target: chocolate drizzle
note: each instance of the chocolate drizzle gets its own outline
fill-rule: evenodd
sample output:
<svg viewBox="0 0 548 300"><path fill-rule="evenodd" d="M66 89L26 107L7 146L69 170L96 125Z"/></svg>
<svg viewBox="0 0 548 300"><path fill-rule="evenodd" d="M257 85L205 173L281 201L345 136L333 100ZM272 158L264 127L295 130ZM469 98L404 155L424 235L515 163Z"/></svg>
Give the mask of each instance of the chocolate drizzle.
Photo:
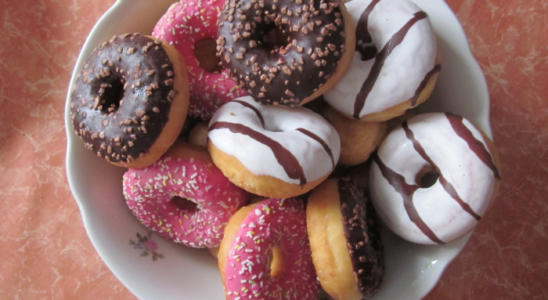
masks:
<svg viewBox="0 0 548 300"><path fill-rule="evenodd" d="M438 244L445 244L445 242L441 241L422 219L418 213L413 203L413 196L416 190L420 188L418 185L410 185L406 183L405 178L388 167L382 162L377 153L373 157L374 162L377 164L383 176L403 198L403 204L410 219L429 239Z"/></svg>
<svg viewBox="0 0 548 300"><path fill-rule="evenodd" d="M437 74L441 71L441 66L440 64L436 64L433 69L426 74L425 77L417 89L414 96L411 99L411 106L415 106L417 103L419 97L422 92L426 87L426 86L431 78L432 77Z"/></svg>
<svg viewBox="0 0 548 300"><path fill-rule="evenodd" d="M162 131L168 120L171 104L177 93L174 89L174 72L173 65L160 42L148 37L137 34L126 34L121 36L115 36L94 49L77 78L71 96L71 117L75 131L84 141L86 147L110 162L120 162L129 163L148 152Z"/></svg>
<svg viewBox="0 0 548 300"><path fill-rule="evenodd" d="M331 149L327 144L325 141L315 134L303 128L298 128L296 130L306 135L316 141L322 146L329 156L331 160L332 164L332 167L335 168L335 162Z"/></svg>
<svg viewBox="0 0 548 300"><path fill-rule="evenodd" d="M213 123L209 128L209 132L218 129L229 129L231 132L246 135L260 143L261 143L270 148L278 162L282 166L289 178L299 180L301 186L307 183L302 167L294 155L276 141L248 127L241 124L220 121Z"/></svg>
<svg viewBox="0 0 548 300"><path fill-rule="evenodd" d="M464 125L463 121L463 117L450 113L446 113L446 116L456 134L460 137L467 143L469 147L484 164L492 170L496 179L501 179L499 172L494 162L490 153L488 152L483 143L482 143L475 138L470 130Z"/></svg>
<svg viewBox="0 0 548 300"><path fill-rule="evenodd" d="M384 274L384 256L383 247L379 232L375 221L375 217L373 207L369 199L365 197L364 193L352 179L348 178L341 178L338 182L338 189L341 206L341 213L344 232L350 257L353 266L354 276L357 285L364 299L368 299L378 291Z"/></svg>
<svg viewBox="0 0 548 300"><path fill-rule="evenodd" d="M426 153L424 149L418 140L416 140L413 133L409 128L405 120L402 124L406 137L412 142L414 148L424 160L428 162L433 169L438 173L439 177L439 181L442 186L445 190L462 208L465 211L478 221L481 220L481 216L474 212L472 208L468 204L462 200L455 189L451 183L446 180L443 174L439 168Z"/></svg>
<svg viewBox="0 0 548 300"><path fill-rule="evenodd" d="M235 102L240 104L248 108L253 110L256 114L260 121L263 128L265 128L265 123L263 115L261 114L259 110L252 105L243 101L239 100L233 100L230 102Z"/></svg>
<svg viewBox="0 0 548 300"><path fill-rule="evenodd" d="M322 0L228 0L222 12L218 24L217 54L220 58L222 64L239 86L263 104L277 104L289 106L296 106L324 85L336 70L345 50L345 28L340 1Z"/></svg>
<svg viewBox="0 0 548 300"><path fill-rule="evenodd" d="M356 97L354 108L354 113L353 115L355 119L360 119L360 113L364 106L366 100L380 74L385 62L394 49L402 42L410 29L415 23L427 17L427 13L420 11L414 14L413 18L408 21L399 31L394 34L383 48L377 55L374 63L368 76L364 82L359 92Z"/></svg>
<svg viewBox="0 0 548 300"><path fill-rule="evenodd" d="M361 53L361 61L366 61L372 59L376 56L378 51L376 47L372 43L372 38L368 30L368 24L369 16L373 10L376 5L381 0L373 0L362 13L359 19L356 29L356 44L355 51Z"/></svg>

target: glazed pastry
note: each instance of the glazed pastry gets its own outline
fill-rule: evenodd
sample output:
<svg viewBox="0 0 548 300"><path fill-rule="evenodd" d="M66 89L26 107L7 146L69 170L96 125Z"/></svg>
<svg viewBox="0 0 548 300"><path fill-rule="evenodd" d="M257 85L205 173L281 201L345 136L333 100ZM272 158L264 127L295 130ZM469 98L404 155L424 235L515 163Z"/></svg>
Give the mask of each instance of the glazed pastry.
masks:
<svg viewBox="0 0 548 300"><path fill-rule="evenodd" d="M214 162L233 183L254 194L267 197L286 198L306 193L326 178L336 166L340 151L340 141L336 130L320 116L305 108L299 107L293 108L263 105L253 101L251 97L242 97L226 104L219 109L210 122L208 135L209 141L208 148Z"/></svg>
<svg viewBox="0 0 548 300"><path fill-rule="evenodd" d="M230 0L226 3L219 22L218 55L223 66L228 69L234 80L257 101L263 104L276 104L290 106L302 105L321 95L331 88L344 75L352 58L355 44L353 32L354 27L345 8L339 1L311 0L304 1L274 0L259 1L253 0Z"/></svg>
<svg viewBox="0 0 548 300"><path fill-rule="evenodd" d="M154 38L136 34L125 34L120 36L115 36L94 49L76 78L71 95L70 114L74 130L84 141L86 147L109 162L121 167L142 168L151 164L167 151L177 137L185 121L188 105L188 82L185 63L175 49L166 43Z"/></svg>
<svg viewBox="0 0 548 300"><path fill-rule="evenodd" d="M321 114L338 132L341 142L341 153L339 159L339 163L344 165L351 166L365 162L369 157L371 153L375 151L387 134L387 126L386 122L366 122L350 119L341 114L329 106L325 106L322 110Z"/></svg>
<svg viewBox="0 0 548 300"><path fill-rule="evenodd" d="M324 95L327 102L336 109L351 118L373 122L384 121L403 114L408 109L425 101L431 93L441 69L439 52L436 41L436 37L426 13L409 0L355 0L345 4L353 20L356 24L356 46L351 67L340 82L331 90Z"/></svg>
<svg viewBox="0 0 548 300"><path fill-rule="evenodd" d="M272 299L315 300L318 294L319 287L310 254L310 248L308 243L305 208L301 200L292 199L269 199L243 208L232 217L225 230L225 237L220 245L218 262L227 300L252 299Z"/></svg>
<svg viewBox="0 0 548 300"><path fill-rule="evenodd" d="M152 35L174 46L181 54L187 64L190 89L190 103L188 112L190 116L208 121L217 109L225 103L237 97L246 96L245 92L236 87L236 83L229 78L227 70L218 67L219 60L216 53L217 24L220 12L225 2L224 0L199 0L197 1L179 1L173 4L155 26Z"/></svg>
<svg viewBox="0 0 548 300"><path fill-rule="evenodd" d="M322 288L335 300L356 300L367 299L374 295L378 290L384 274L384 259L383 248L379 232L376 226L373 209L370 202L354 181L348 178L329 179L313 190L308 200L307 211L307 224L313 262Z"/></svg>
<svg viewBox="0 0 548 300"><path fill-rule="evenodd" d="M152 165L144 169L130 169L124 174L123 185L123 193L130 210L146 227L175 242L197 248L207 248L218 247L223 237L224 228L233 214L240 208L247 204L249 200L248 194L243 190L230 183L214 165L205 149L190 144L176 143L164 156Z"/></svg>
<svg viewBox="0 0 548 300"><path fill-rule="evenodd" d="M444 244L462 236L474 228L483 216L497 189L500 179L497 156L491 141L469 121L460 116L448 113L429 113L414 117L405 122L397 129L390 133L380 146L371 166L370 185L370 194L378 215L389 228L403 238L414 243L427 244Z"/></svg>

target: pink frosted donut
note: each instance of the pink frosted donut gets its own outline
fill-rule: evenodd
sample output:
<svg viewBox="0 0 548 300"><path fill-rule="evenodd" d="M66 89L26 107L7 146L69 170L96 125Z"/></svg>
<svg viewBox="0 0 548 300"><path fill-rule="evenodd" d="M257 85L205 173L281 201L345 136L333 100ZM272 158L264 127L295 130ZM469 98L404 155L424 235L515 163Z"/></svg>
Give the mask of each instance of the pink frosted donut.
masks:
<svg viewBox="0 0 548 300"><path fill-rule="evenodd" d="M191 247L204 248L218 247L223 237L223 230L232 215L241 207L247 204L249 196L246 192L229 182L212 162L206 151L194 145L177 143L159 160L145 169L130 169L123 175L123 194L132 213L148 228L157 232L164 237Z"/></svg>
<svg viewBox="0 0 548 300"><path fill-rule="evenodd" d="M215 41L217 34L217 23L221 9L225 2L224 0L204 0L200 1L180 1L173 4L155 26L152 36L165 41L174 46L182 55L187 65L188 69L190 88L190 104L188 112L190 116L197 117L208 121L216 110L223 104L236 98L247 94L237 87L235 82L229 78L227 71L223 69L220 73L212 73L201 67L195 53L195 46L200 42L211 40L211 58L217 60L215 53ZM205 53L201 49L200 54Z"/></svg>
<svg viewBox="0 0 548 300"><path fill-rule="evenodd" d="M319 286L312 260L306 226L306 213L302 201L294 198L288 199L269 199L246 207L237 212L227 225L224 238L219 252L219 266L225 287L226 299L232 300L245 299L282 299L309 300L316 299L319 292Z"/></svg>

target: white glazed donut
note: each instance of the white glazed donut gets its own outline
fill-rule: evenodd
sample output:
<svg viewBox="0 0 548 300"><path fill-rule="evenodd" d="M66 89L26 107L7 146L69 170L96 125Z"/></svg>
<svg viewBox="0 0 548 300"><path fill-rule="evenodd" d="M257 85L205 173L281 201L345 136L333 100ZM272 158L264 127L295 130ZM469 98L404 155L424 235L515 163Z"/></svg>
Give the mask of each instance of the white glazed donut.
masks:
<svg viewBox="0 0 548 300"><path fill-rule="evenodd" d="M352 0L345 5L356 25L356 47L351 67L335 87L324 95L325 100L333 107L347 116L366 121L384 121L403 114L406 109L413 107L426 100L431 93L441 67L438 63L439 59L436 38L426 14L413 3L407 0Z"/></svg>
<svg viewBox="0 0 548 300"><path fill-rule="evenodd" d="M412 242L423 244L444 244L460 237L473 229L485 212L495 192L500 178L497 166L497 156L490 140L486 137L466 119L449 113L428 113L411 118L389 134L380 146L371 166L370 175L370 189L372 201L379 216L390 229L403 238ZM430 184L424 182L429 177Z"/></svg>
<svg viewBox="0 0 548 300"><path fill-rule="evenodd" d="M335 129L322 117L308 109L301 107L290 108L278 106L263 105L256 102L250 97L243 97L234 100L222 106L215 114L209 123L209 149L214 162L232 182L253 193L268 197L290 197L304 193L318 184L329 175L336 165L340 154L340 139ZM274 178L273 187L264 189L255 185L250 177ZM238 162L235 164L226 164L221 161L221 156L227 156ZM249 172L245 174L234 174L238 168L239 164ZM283 187L275 187L279 183L290 186L291 190L286 193Z"/></svg>

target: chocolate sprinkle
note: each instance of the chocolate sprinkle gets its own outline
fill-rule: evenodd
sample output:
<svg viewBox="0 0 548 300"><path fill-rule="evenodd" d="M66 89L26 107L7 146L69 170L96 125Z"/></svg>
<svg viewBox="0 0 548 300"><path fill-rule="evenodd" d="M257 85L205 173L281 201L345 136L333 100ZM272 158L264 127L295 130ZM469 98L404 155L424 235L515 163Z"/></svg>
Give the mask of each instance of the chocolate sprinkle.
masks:
<svg viewBox="0 0 548 300"><path fill-rule="evenodd" d="M338 187L341 206L341 212L344 232L354 272L354 276L359 289L363 296L363 299L368 299L378 292L384 273L384 256L383 247L379 231L376 224L374 209L369 199L365 197L364 193L352 179L347 177L339 179L338 183Z"/></svg>
<svg viewBox="0 0 548 300"><path fill-rule="evenodd" d="M258 101L264 104L277 104L289 106L296 106L322 86L335 71L344 52L345 39L344 35L345 25L342 18L340 1L315 0L295 1L268 0L264 1L248 0L228 0L220 17L217 44L217 55L221 58L221 63L240 87L246 90ZM318 76L320 72L327 75Z"/></svg>
<svg viewBox="0 0 548 300"><path fill-rule="evenodd" d="M163 47L152 47L156 40L137 34L127 34L115 37L95 48L80 72L71 95L71 117L75 131L84 141L87 147L108 161L128 163L146 153L155 142L168 121L171 103L167 98L173 91L173 66ZM153 113L154 109L163 113Z"/></svg>

